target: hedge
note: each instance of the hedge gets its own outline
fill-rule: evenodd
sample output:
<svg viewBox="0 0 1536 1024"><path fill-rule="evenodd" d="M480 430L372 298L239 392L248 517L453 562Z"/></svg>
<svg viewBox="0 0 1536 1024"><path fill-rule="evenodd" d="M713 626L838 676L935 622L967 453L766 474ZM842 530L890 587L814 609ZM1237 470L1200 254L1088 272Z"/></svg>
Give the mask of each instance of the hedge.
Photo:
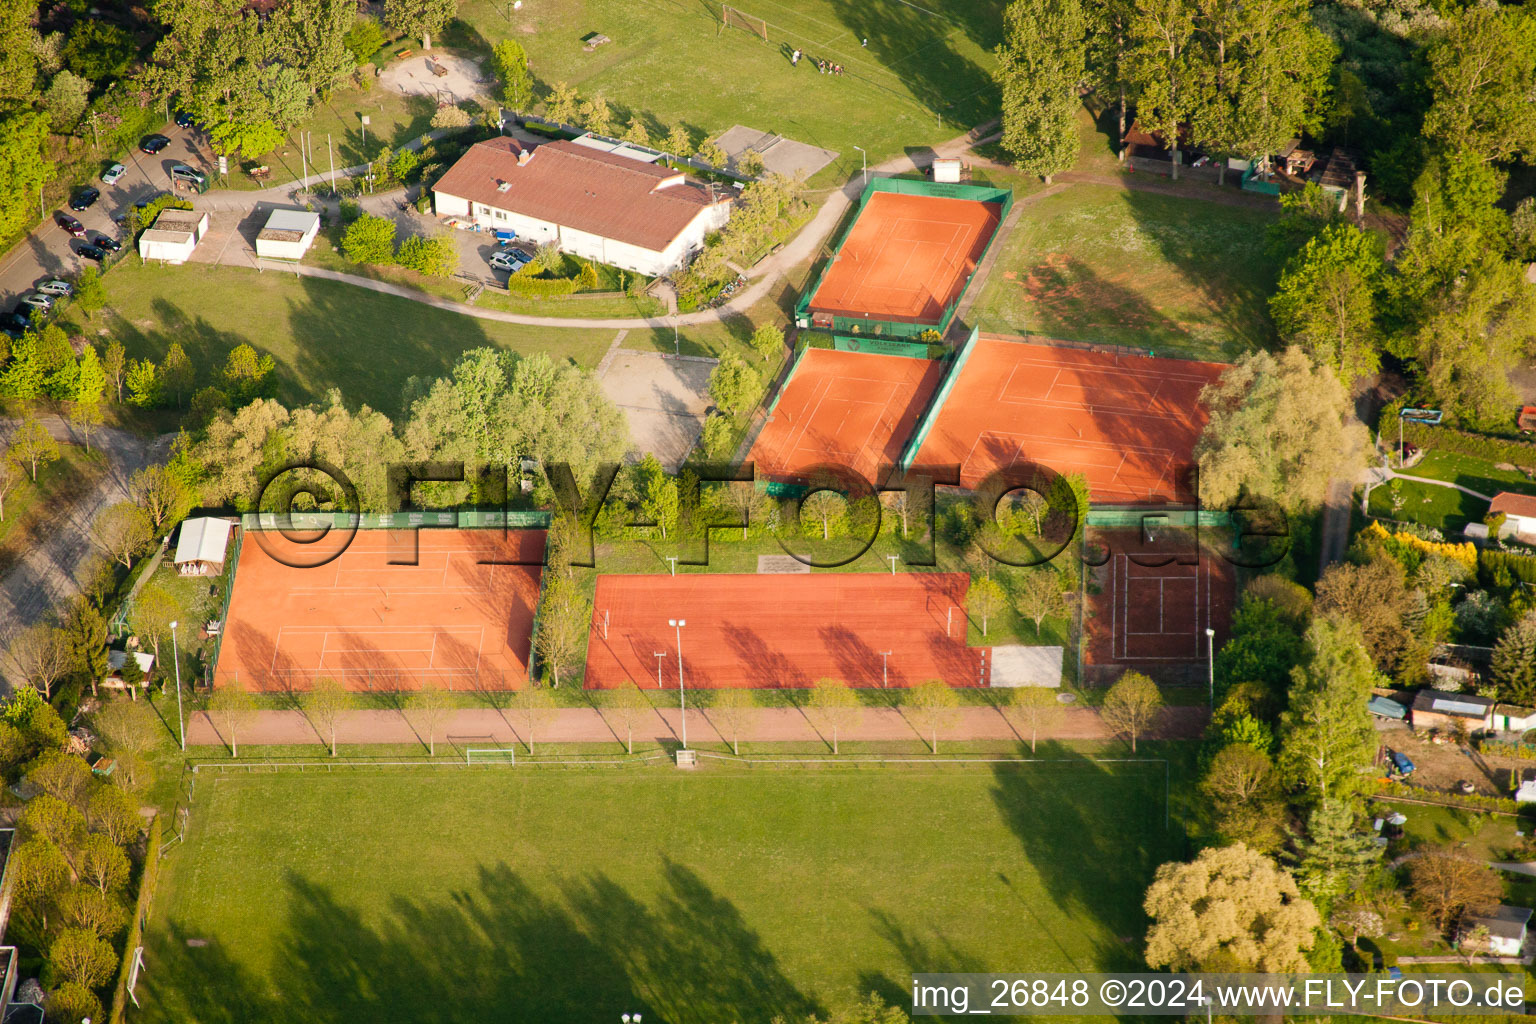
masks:
<svg viewBox="0 0 1536 1024"><path fill-rule="evenodd" d="M1409 420L1403 422L1403 439L1427 449L1433 448L1483 459L1497 463L1507 463L1524 467L1536 467L1536 443L1487 436L1444 426L1432 426Z"/></svg>
<svg viewBox="0 0 1536 1024"><path fill-rule="evenodd" d="M1529 584L1536 585L1536 556L1532 556L1495 550L1484 549L1479 552L1478 563L1482 575L1486 581L1499 568L1505 569L1516 579Z"/></svg>
<svg viewBox="0 0 1536 1024"><path fill-rule="evenodd" d="M143 942L142 924L147 917L157 879L162 841L162 819L158 814L150 823L137 901L122 955L122 959L109 1017L111 1024L121 1024L126 1010L128 980L132 967L134 952Z"/></svg>
<svg viewBox="0 0 1536 1024"><path fill-rule="evenodd" d="M1442 806L1466 808L1487 811L1495 811L1510 814L1518 814L1522 807L1512 798L1491 797L1477 794L1470 795L1429 790L1396 781L1389 781L1384 784L1375 796L1379 799L1390 799L1393 795L1420 800Z"/></svg>
<svg viewBox="0 0 1536 1024"><path fill-rule="evenodd" d="M511 294L534 298L560 297L572 294L577 286L577 278L543 278L514 274L507 280L507 291Z"/></svg>

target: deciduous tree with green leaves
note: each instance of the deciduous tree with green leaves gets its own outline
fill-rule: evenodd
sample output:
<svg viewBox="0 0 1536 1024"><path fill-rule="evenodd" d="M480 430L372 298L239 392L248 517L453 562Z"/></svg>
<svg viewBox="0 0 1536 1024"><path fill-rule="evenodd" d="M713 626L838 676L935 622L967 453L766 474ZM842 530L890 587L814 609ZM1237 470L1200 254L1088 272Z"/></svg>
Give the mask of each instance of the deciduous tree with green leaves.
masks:
<svg viewBox="0 0 1536 1024"><path fill-rule="evenodd" d="M318 734L327 742L331 756L337 756L336 726L342 714L352 706L351 697L339 682L329 676L314 680L309 691L304 694L301 700L303 711Z"/></svg>
<svg viewBox="0 0 1536 1024"><path fill-rule="evenodd" d="M1138 121L1143 129L1162 138L1170 150L1172 178L1178 180L1180 161L1180 132L1197 105L1198 97L1197 75L1189 51L1195 30L1195 9L1191 0L1146 0L1135 7L1129 29L1132 46L1126 59L1126 74L1137 94Z"/></svg>
<svg viewBox="0 0 1536 1024"><path fill-rule="evenodd" d="M857 693L843 680L831 678L820 678L814 683L806 705L807 709L823 728L831 732L831 744L834 755L838 753L840 732L855 728L863 716L863 706Z"/></svg>
<svg viewBox="0 0 1536 1024"><path fill-rule="evenodd" d="M1134 754L1139 736L1153 725L1165 706L1160 690L1150 677L1135 671L1127 671L1108 690L1100 709L1101 716L1112 729L1127 736Z"/></svg>
<svg viewBox="0 0 1536 1024"><path fill-rule="evenodd" d="M59 445L43 423L28 410L24 415L23 420L11 437L8 452L10 458L27 467L33 482L36 482L38 470L58 460L62 454Z"/></svg>
<svg viewBox="0 0 1536 1024"><path fill-rule="evenodd" d="M1346 386L1358 379L1379 369L1382 334L1378 322L1378 302L1385 268L1377 237L1347 224L1334 224L1306 244L1286 265L1269 308L1284 341L1303 346L1318 362L1332 368Z"/></svg>
<svg viewBox="0 0 1536 1024"><path fill-rule="evenodd" d="M929 679L903 693L901 706L903 714L911 721L920 734L927 734L932 752L938 754L940 735L957 721L959 716L959 698L951 687L939 679Z"/></svg>
<svg viewBox="0 0 1536 1024"><path fill-rule="evenodd" d="M406 696L404 714L413 727L426 734L430 756L435 756L435 734L453 711L453 704L447 693L432 680L424 680L417 688Z"/></svg>
<svg viewBox="0 0 1536 1024"><path fill-rule="evenodd" d="M1470 151L1486 163L1536 153L1536 107L1530 100L1536 93L1536 18L1529 9L1516 6L1470 6L1458 9L1426 53L1433 102L1424 119L1424 135L1452 149Z"/></svg>
<svg viewBox="0 0 1536 1024"><path fill-rule="evenodd" d="M1064 718L1065 710L1057 699L1058 693L1057 688L1040 685L1021 685L999 691L999 710L1014 729L1028 734L1031 753L1035 753L1039 731L1049 731Z"/></svg>
<svg viewBox="0 0 1536 1024"><path fill-rule="evenodd" d="M502 100L508 108L518 111L528 110L533 97L533 82L526 50L514 39L507 38L497 43L493 50L493 57L502 86Z"/></svg>
<svg viewBox="0 0 1536 1024"><path fill-rule="evenodd" d="M1307 660L1293 669L1289 708L1281 715L1281 745L1277 765L1288 787L1300 793L1302 804L1313 806L1328 800L1347 800L1363 786L1379 742L1365 706L1378 677L1356 624L1327 614L1318 616L1307 631Z"/></svg>
<svg viewBox="0 0 1536 1024"><path fill-rule="evenodd" d="M1053 175L1074 165L1080 146L1075 118L1080 106L1076 93L1085 73L1085 18L1080 0L1013 0L1004 11L1004 41L997 49L998 64L994 74L1002 94L1002 145L1023 172L1039 176L1049 185Z"/></svg>
<svg viewBox="0 0 1536 1024"><path fill-rule="evenodd" d="M208 701L208 713L229 743L232 757L238 757L238 734L252 718L257 708L256 701L237 678L215 689Z"/></svg>
<svg viewBox="0 0 1536 1024"><path fill-rule="evenodd" d="M756 402L762 396L763 384L761 375L738 356L727 353L711 372L709 379L709 394L718 407L726 412L734 414L744 411Z"/></svg>
<svg viewBox="0 0 1536 1024"><path fill-rule="evenodd" d="M733 754L739 755L739 737L744 728L754 719L760 710L755 692L749 687L723 687L712 692L707 715L710 721L722 735L731 743Z"/></svg>
<svg viewBox="0 0 1536 1024"><path fill-rule="evenodd" d="M436 34L456 15L458 7L457 0L385 0L385 19L388 25L397 31L420 39L422 49L431 49L431 36Z"/></svg>
<svg viewBox="0 0 1536 1024"><path fill-rule="evenodd" d="M602 712L604 716L615 723L617 728L624 731L626 752L633 755L633 734L636 727L654 712L649 700L633 680L626 680L623 684L607 693L603 703Z"/></svg>

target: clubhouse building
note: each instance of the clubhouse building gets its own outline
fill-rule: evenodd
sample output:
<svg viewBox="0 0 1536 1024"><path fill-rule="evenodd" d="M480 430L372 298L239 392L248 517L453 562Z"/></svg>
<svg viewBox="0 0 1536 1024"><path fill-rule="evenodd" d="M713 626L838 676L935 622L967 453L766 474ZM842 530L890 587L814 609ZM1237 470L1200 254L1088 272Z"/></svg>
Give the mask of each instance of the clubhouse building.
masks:
<svg viewBox="0 0 1536 1024"><path fill-rule="evenodd" d="M721 228L729 217L732 192L690 180L683 172L656 164L654 155L589 139L553 141L528 148L513 138L501 137L476 144L446 172L433 188L436 214L490 230L515 232L517 237L539 245L553 242L572 255L652 276L676 272L701 248L708 234Z"/></svg>

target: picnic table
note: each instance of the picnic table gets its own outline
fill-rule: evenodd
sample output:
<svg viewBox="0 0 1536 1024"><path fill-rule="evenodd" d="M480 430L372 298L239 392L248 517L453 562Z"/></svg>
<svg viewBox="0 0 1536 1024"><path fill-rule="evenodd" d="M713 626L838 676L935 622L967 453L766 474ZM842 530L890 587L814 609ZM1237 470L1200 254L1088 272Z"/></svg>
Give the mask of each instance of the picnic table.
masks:
<svg viewBox="0 0 1536 1024"><path fill-rule="evenodd" d="M407 48L396 52L397 59L398 58L404 59L412 55L414 51L411 49Z"/></svg>
<svg viewBox="0 0 1536 1024"><path fill-rule="evenodd" d="M249 175L252 179L259 180L264 180L271 177L271 168L267 165L260 165L250 169Z"/></svg>

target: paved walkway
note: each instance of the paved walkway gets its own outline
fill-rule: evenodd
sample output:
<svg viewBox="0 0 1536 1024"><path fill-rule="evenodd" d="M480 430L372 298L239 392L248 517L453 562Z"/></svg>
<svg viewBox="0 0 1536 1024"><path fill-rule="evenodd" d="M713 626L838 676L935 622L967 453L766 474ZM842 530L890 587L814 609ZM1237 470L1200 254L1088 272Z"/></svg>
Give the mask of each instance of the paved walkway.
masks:
<svg viewBox="0 0 1536 1024"><path fill-rule="evenodd" d="M476 708L456 710L438 730L438 742L526 743L526 721L515 708L504 711ZM425 741L399 711L362 710L345 713L337 724L338 744L409 744ZM812 716L793 708L765 708L755 711L741 730L740 740L762 742L828 742L830 735L819 732ZM623 742L624 730L592 708L560 708L552 724L540 728L534 737L535 743ZM301 711L263 710L238 733L241 745L313 745L323 741ZM959 709L953 726L940 731L940 750L946 741L969 740L1018 741L1022 739L995 708L967 707ZM898 710L867 709L857 727L841 731L841 741L909 741L926 739ZM1039 739L1106 740L1115 738L1095 709L1068 708L1058 726ZM1201 707L1167 708L1157 729L1146 738L1194 738L1202 732L1208 713ZM634 742L644 745L675 741L681 737L680 715L676 708L664 708L648 716L635 728ZM222 735L205 713L197 712L188 720L187 744L194 746L225 745ZM691 709L686 716L690 741L717 743L728 741L709 719L708 712Z"/></svg>

